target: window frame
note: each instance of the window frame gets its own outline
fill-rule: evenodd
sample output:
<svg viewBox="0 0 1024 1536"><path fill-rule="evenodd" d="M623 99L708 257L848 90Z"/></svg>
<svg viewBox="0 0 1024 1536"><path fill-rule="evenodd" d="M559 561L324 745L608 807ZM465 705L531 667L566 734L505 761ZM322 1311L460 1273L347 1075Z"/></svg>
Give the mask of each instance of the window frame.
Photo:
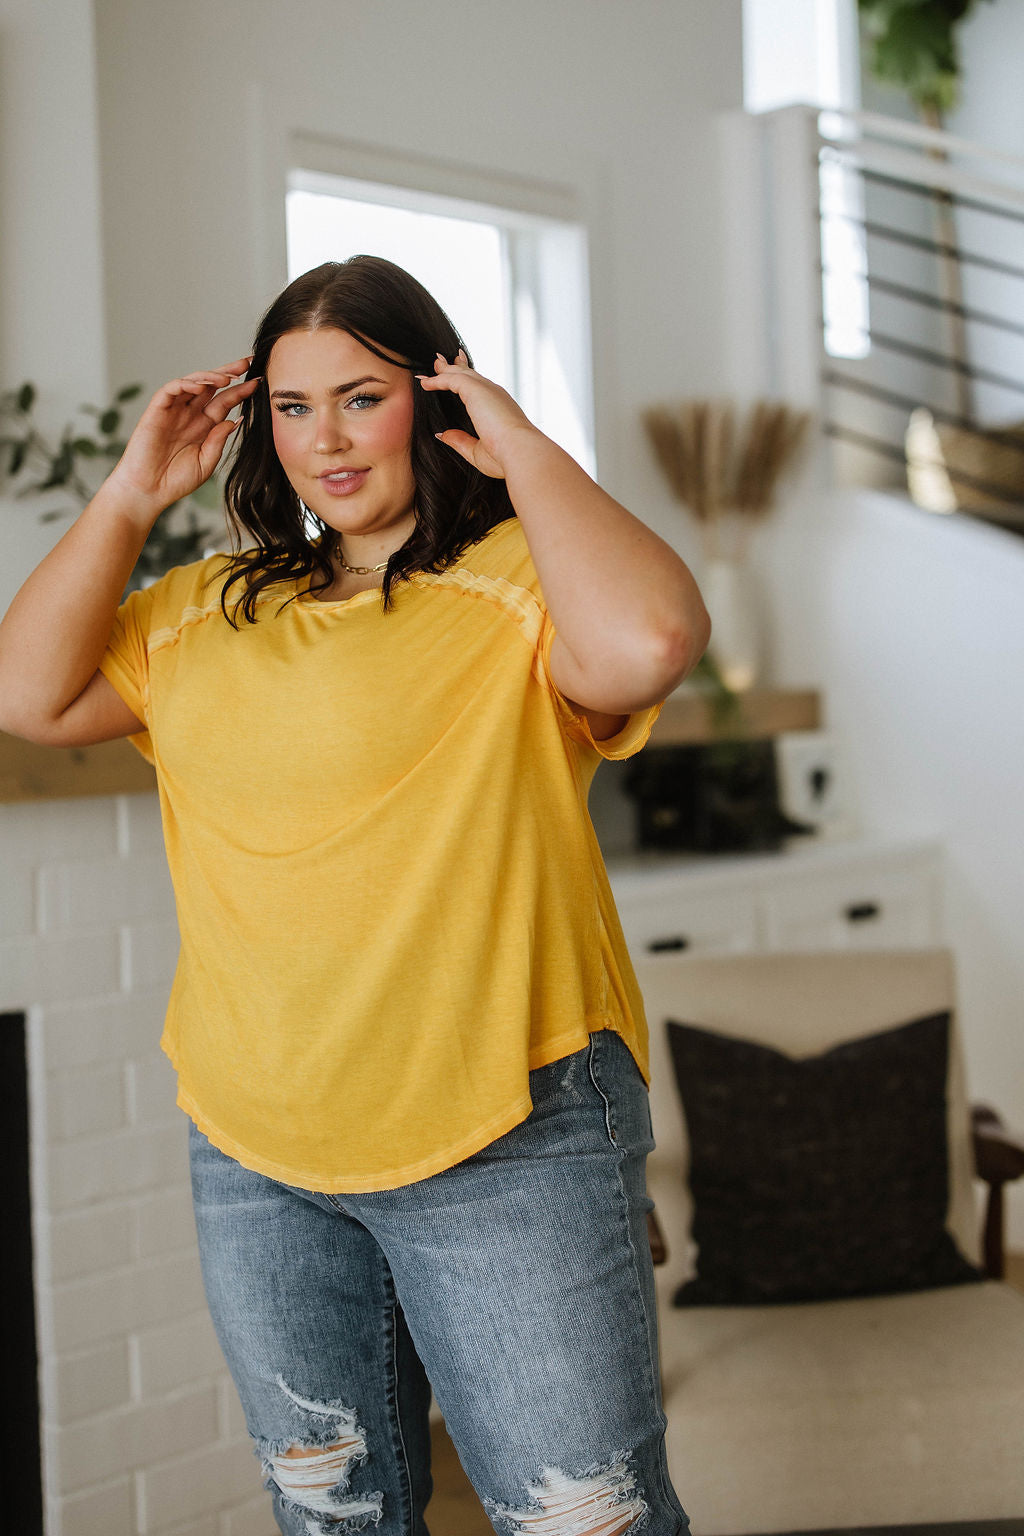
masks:
<svg viewBox="0 0 1024 1536"><path fill-rule="evenodd" d="M289 135L285 189L311 192L487 223L500 231L509 288L508 348L512 366L512 392L536 425L558 439L591 475L596 475L596 456L588 229L572 190L555 184L483 173L470 168L404 156L301 134ZM550 430L558 381L573 417L572 431L563 434Z"/></svg>

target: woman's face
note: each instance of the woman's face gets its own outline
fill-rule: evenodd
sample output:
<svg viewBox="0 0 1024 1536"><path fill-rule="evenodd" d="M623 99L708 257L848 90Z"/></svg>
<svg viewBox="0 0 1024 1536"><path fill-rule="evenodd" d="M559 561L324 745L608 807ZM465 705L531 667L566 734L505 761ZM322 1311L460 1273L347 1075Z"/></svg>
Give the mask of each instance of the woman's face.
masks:
<svg viewBox="0 0 1024 1536"><path fill-rule="evenodd" d="M266 370L276 452L289 481L299 497L327 525L353 541L346 548L358 556L357 540L368 538L364 551L375 549L389 553L401 546L414 527L413 505L415 490L410 453L413 417L413 380L407 369L384 361L343 331L333 328L287 332L272 347Z"/></svg>

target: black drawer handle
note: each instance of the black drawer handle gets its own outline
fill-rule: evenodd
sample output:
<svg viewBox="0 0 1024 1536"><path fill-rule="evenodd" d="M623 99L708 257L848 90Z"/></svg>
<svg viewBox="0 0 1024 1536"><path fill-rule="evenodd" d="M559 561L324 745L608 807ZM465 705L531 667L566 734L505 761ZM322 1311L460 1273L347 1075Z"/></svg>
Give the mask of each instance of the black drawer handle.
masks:
<svg viewBox="0 0 1024 1536"><path fill-rule="evenodd" d="M845 910L845 917L852 922L860 922L880 916L881 908L879 904L874 902L864 902L848 906Z"/></svg>
<svg viewBox="0 0 1024 1536"><path fill-rule="evenodd" d="M647 945L648 952L657 953L686 950L690 945L690 941L686 936L677 935L675 936L652 940Z"/></svg>

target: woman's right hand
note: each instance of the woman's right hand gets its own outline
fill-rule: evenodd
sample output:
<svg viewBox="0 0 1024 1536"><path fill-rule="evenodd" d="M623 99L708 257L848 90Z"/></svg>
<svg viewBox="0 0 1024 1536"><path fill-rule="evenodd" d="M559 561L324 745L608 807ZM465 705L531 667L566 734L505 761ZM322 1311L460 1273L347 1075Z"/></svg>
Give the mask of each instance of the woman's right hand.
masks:
<svg viewBox="0 0 1024 1536"><path fill-rule="evenodd" d="M230 411L257 388L258 378L234 384L230 381L245 373L251 358L242 358L222 368L196 372L169 382L154 394L130 436L124 452L108 479L107 486L120 492L133 514L151 522L168 506L193 492L214 472L236 422L226 420Z"/></svg>

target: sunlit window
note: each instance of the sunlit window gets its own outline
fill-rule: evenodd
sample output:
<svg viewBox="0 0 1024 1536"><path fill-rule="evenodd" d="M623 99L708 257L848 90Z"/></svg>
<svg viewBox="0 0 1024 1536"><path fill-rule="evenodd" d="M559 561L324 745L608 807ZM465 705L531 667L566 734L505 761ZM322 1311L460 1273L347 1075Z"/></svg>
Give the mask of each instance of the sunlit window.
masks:
<svg viewBox="0 0 1024 1536"><path fill-rule="evenodd" d="M510 390L533 421L593 474L594 460L586 238L581 225L439 195L298 169L290 173L287 200L288 269L290 279L322 263L360 253L379 255L398 263L420 280L443 306L467 344L477 369Z"/></svg>
<svg viewBox="0 0 1024 1536"><path fill-rule="evenodd" d="M860 67L856 0L743 0L744 102L748 111L761 112L791 105L823 107L822 132L853 141L856 130L847 114L860 107ZM841 153L825 149L819 166L819 186L822 281L823 342L827 355L852 359L865 357L870 351L869 309L863 187L856 170Z"/></svg>
<svg viewBox="0 0 1024 1536"><path fill-rule="evenodd" d="M864 225L864 188L856 169L843 161L826 147L822 153L819 165L820 230L822 273L823 343L828 356L853 359L866 357L871 349L867 252ZM823 114L826 123L834 114Z"/></svg>

